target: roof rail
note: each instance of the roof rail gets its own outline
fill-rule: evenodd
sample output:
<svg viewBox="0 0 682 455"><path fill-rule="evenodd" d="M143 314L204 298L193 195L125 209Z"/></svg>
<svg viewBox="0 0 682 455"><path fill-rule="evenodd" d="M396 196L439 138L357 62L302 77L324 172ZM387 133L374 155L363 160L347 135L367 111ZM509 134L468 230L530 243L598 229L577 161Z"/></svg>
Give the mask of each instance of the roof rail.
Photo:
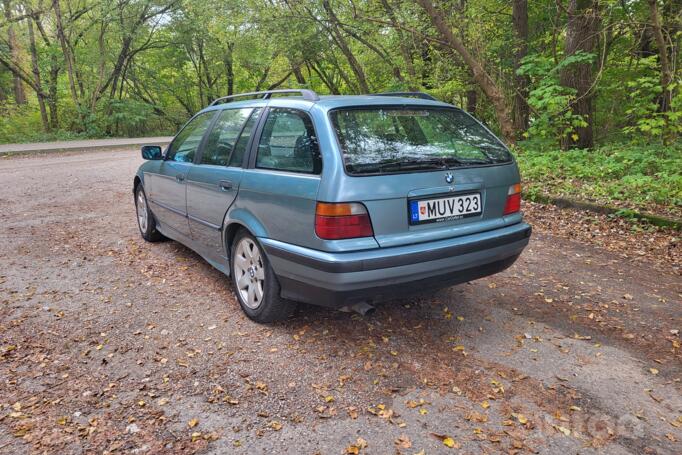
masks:
<svg viewBox="0 0 682 455"><path fill-rule="evenodd" d="M385 96L406 97L412 97L435 101L439 101L435 97L423 92L385 92L383 93L375 93L370 95L375 96Z"/></svg>
<svg viewBox="0 0 682 455"><path fill-rule="evenodd" d="M247 97L266 99L270 99L273 94L277 94L296 93L301 95L305 101L317 101L320 99L317 93L308 89L279 89L277 90L272 90L252 92L226 96L215 99L210 105L211 106L217 105L226 102L230 101L236 98Z"/></svg>

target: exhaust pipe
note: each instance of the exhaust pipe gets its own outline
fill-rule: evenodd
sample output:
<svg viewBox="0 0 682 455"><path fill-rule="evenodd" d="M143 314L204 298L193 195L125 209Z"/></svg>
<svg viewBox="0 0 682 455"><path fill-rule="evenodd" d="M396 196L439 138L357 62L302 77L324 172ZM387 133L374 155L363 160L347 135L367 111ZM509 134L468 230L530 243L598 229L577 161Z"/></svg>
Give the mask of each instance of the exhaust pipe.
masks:
<svg viewBox="0 0 682 455"><path fill-rule="evenodd" d="M369 304L366 302L359 302L350 306L351 310L363 316L368 316L373 314L376 310L374 306Z"/></svg>

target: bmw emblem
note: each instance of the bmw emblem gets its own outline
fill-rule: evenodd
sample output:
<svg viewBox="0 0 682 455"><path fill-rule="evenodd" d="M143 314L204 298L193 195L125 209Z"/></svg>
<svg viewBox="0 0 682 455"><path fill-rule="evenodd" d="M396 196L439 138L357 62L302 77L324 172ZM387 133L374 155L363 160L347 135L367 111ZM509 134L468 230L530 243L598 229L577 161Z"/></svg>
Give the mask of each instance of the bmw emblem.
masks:
<svg viewBox="0 0 682 455"><path fill-rule="evenodd" d="M454 179L453 175L451 172L447 172L445 175L445 179L446 183L450 184L453 183Z"/></svg>

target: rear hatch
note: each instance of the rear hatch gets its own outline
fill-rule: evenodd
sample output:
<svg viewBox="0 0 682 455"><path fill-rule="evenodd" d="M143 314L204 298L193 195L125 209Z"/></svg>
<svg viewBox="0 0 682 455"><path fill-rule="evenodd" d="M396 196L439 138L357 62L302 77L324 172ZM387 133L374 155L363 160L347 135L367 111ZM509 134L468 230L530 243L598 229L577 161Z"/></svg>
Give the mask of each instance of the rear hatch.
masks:
<svg viewBox="0 0 682 455"><path fill-rule="evenodd" d="M461 110L453 108L385 105L387 106L340 109L332 110L330 115L344 160L347 184L343 185L343 198L347 201L362 202L368 210L376 240L381 247L388 247L425 242L491 230L505 226L513 220L503 214L510 189L519 182L518 169L506 147L491 133L477 121Z"/></svg>

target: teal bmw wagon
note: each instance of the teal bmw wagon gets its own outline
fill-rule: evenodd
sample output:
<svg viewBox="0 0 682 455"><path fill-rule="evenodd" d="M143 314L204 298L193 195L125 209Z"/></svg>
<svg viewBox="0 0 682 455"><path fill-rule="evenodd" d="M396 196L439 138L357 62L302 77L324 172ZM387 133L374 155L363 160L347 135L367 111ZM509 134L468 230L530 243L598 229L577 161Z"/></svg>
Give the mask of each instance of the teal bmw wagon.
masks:
<svg viewBox="0 0 682 455"><path fill-rule="evenodd" d="M522 219L520 174L516 162L505 145L481 123L462 110L421 93L391 93L357 96L319 96L311 90L275 90L222 97L190 119L165 149L151 144L141 148L144 161L134 178L133 189L139 229L143 238L152 242L167 238L183 243L231 278L240 307L253 320L265 323L287 318L300 302L368 313L377 301L461 283L497 273L512 265L529 242L531 227Z"/></svg>

